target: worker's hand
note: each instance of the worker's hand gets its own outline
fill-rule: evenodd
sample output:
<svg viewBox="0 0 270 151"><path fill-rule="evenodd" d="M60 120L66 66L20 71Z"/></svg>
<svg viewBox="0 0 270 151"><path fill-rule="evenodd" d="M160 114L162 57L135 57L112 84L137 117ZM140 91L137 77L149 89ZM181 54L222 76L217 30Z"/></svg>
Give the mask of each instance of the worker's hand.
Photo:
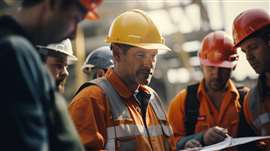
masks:
<svg viewBox="0 0 270 151"><path fill-rule="evenodd" d="M216 126L214 127L213 127L209 129L205 132L203 137L204 139L204 143L205 145L209 145L217 143L223 141L227 136L226 134L228 133L227 129L225 129L221 127Z"/></svg>
<svg viewBox="0 0 270 151"><path fill-rule="evenodd" d="M202 146L200 142L199 141L195 139L190 139L192 140L187 141L185 145L185 149L191 148L195 148L200 147Z"/></svg>

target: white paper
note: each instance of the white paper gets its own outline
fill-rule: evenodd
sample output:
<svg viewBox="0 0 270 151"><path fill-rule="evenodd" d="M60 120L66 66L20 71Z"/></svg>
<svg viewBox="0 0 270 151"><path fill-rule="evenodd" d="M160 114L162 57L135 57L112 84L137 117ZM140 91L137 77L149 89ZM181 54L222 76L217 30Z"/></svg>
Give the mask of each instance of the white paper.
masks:
<svg viewBox="0 0 270 151"><path fill-rule="evenodd" d="M224 149L235 146L247 143L254 141L260 140L262 139L266 139L270 138L270 136L259 136L257 137L248 137L234 138L228 137L223 141L219 143L204 147L201 149L199 150L204 151L215 151L219 150Z"/></svg>
<svg viewBox="0 0 270 151"><path fill-rule="evenodd" d="M196 148L190 149L186 149L181 151L190 151L194 150L207 151L216 151L232 147L239 145L245 144L251 142L264 139L270 139L270 136L263 136L251 137L247 137L233 138L229 136L230 137L227 137L224 141L211 145L200 148L194 149Z"/></svg>

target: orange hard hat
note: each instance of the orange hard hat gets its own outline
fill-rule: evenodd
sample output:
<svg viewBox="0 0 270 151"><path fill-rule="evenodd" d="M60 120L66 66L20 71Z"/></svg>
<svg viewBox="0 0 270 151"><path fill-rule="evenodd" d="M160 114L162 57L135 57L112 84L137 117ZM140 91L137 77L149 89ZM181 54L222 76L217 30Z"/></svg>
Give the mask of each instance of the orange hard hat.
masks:
<svg viewBox="0 0 270 151"><path fill-rule="evenodd" d="M88 11L87 16L86 14L86 18L91 20L95 20L99 18L99 16L96 11L96 8L101 4L103 0L80 0L80 2Z"/></svg>
<svg viewBox="0 0 270 151"><path fill-rule="evenodd" d="M240 43L244 40L249 36L255 32L270 24L270 15L266 11L259 9L250 9L241 13L234 19L233 26L233 36L235 47L238 47Z"/></svg>
<svg viewBox="0 0 270 151"><path fill-rule="evenodd" d="M236 50L233 46L233 42L229 35L223 31L214 31L216 32L212 32L205 36L203 40L202 39L201 47L198 53L198 56L200 60L201 64L208 66L212 66L228 68L234 68L237 62L238 58L238 56Z"/></svg>

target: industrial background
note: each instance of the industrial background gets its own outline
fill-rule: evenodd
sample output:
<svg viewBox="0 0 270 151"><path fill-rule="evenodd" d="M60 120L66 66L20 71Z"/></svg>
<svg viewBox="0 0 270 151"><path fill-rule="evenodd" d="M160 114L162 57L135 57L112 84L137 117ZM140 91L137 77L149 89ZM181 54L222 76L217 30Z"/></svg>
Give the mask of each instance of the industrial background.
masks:
<svg viewBox="0 0 270 151"><path fill-rule="evenodd" d="M104 0L103 5L97 9L101 18L96 21L83 21L78 28L77 36L73 41L73 48L77 57L79 58L77 63L69 68L70 74L67 82L65 96L68 101L71 100L72 96L76 90L83 82L87 80L84 76L81 70L81 66L86 56L92 50L100 46L107 45L104 41L112 20L121 13L127 10L135 8L145 10L153 19L158 26L165 37L166 43L173 51L169 52L160 52L157 63L156 69L150 85L156 90L164 101L165 106L175 96L177 92L184 88L189 84L201 80L202 76L199 63L197 56L197 52L200 46L200 42L205 35L211 31L216 30L223 30L230 34L233 20L239 13L248 8L259 8L264 9L270 12L270 0ZM249 66L243 53L239 49L240 59L237 67L233 74L233 79L238 85L254 86L257 76L253 69ZM0 0L0 14L14 11L20 0Z"/></svg>

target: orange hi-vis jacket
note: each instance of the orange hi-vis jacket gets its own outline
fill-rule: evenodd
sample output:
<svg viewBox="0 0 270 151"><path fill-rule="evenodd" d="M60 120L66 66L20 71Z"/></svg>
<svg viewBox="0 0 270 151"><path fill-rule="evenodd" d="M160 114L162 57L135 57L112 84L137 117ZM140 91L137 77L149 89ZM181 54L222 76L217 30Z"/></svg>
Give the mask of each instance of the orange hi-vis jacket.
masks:
<svg viewBox="0 0 270 151"><path fill-rule="evenodd" d="M132 93L113 71L114 70L109 69L104 78L91 81L97 84L83 88L73 99L69 107L70 114L80 135L82 142L87 150L109 150L152 151L164 151L175 150L175 145L172 134L172 131L168 123L166 115L161 105L161 103L154 91L148 87L140 85L138 90L151 95L147 107L145 115L145 121L143 118L142 110L138 101L135 96L136 93Z"/></svg>
<svg viewBox="0 0 270 151"><path fill-rule="evenodd" d="M194 139L201 139L198 141L202 141L202 137L205 130L215 126L219 126L228 129L228 134L235 138L237 134L239 122L239 118L238 113L240 108L239 99L239 94L236 87L230 79L228 82L228 87L223 99L219 110L215 107L213 103L210 101L205 89L204 84L204 80L202 80L199 85L197 92L197 96L200 104L199 109L199 113L195 127L194 135L192 135ZM184 126L185 116L185 103L188 90L184 89L175 96L170 103L168 112L168 116L169 122L173 129L175 141L177 142L181 141L182 138L186 137L185 124Z"/></svg>
<svg viewBox="0 0 270 151"><path fill-rule="evenodd" d="M258 135L265 136L269 136L270 134L270 94L269 89L267 89L264 85L265 83L263 79L263 76L260 76L258 80L258 85L257 83L256 87L252 88L246 97L245 97L243 105L243 110L247 121L254 129ZM270 151L270 140L265 141L266 145L260 147L262 147L266 149L264 150Z"/></svg>

